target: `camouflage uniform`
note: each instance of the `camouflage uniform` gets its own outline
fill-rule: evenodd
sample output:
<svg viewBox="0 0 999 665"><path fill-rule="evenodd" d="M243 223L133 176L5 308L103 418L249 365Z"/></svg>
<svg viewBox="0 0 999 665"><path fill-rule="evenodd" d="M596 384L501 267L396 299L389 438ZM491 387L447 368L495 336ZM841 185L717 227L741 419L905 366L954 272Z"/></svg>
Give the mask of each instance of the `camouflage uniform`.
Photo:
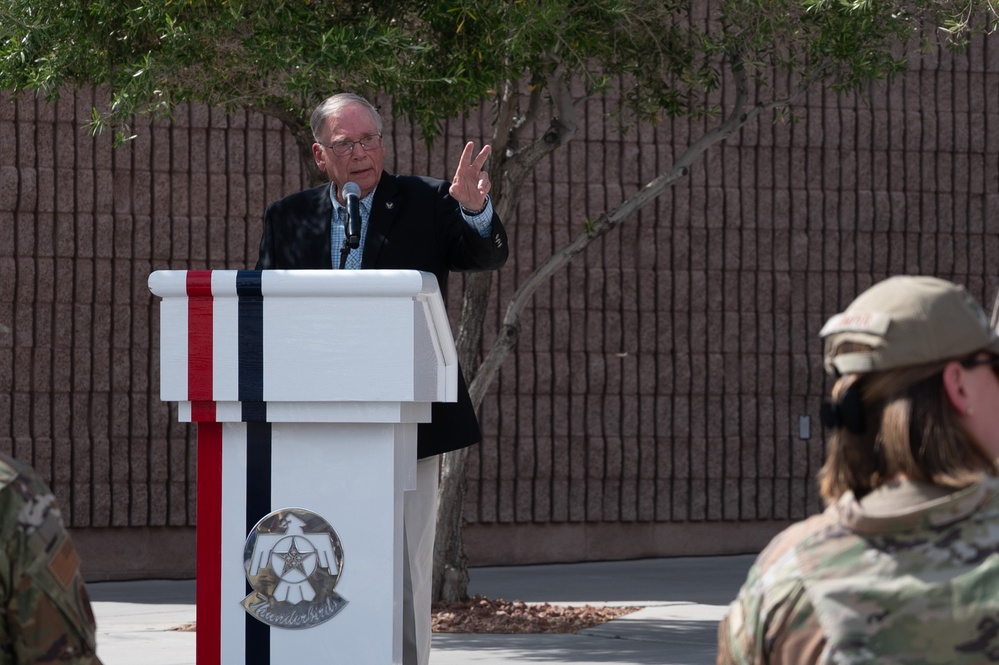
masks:
<svg viewBox="0 0 999 665"><path fill-rule="evenodd" d="M101 665L95 653L95 621L79 569L79 559L62 522L53 494L32 469L0 453L0 620L0 665L54 663L80 665Z"/></svg>
<svg viewBox="0 0 999 665"><path fill-rule="evenodd" d="M978 484L947 495L938 487L906 482L891 483L858 502L850 492L820 514L790 527L772 541L750 569L747 580L719 628L718 663L880 663L958 664L999 662L999 480L989 477Z"/></svg>

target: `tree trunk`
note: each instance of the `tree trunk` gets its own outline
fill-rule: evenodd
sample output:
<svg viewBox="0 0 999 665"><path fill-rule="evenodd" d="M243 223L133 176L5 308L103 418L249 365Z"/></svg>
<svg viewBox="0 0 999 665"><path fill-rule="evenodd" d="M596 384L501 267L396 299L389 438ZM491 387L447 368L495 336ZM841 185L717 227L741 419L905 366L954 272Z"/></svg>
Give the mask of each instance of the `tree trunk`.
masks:
<svg viewBox="0 0 999 665"><path fill-rule="evenodd" d="M467 487L467 480L465 471L468 453L468 447L443 454L441 469L441 483L438 493L439 502L434 557L432 598L436 601L452 601L466 598L469 579L462 535L464 499Z"/></svg>
<svg viewBox="0 0 999 665"><path fill-rule="evenodd" d="M297 114L286 111L276 105L260 110L265 114L280 120L284 126L292 135L296 142L301 162L309 185L314 186L328 182L328 176L319 170L313 155L312 148L314 141L308 119Z"/></svg>
<svg viewBox="0 0 999 665"><path fill-rule="evenodd" d="M516 201L504 196L503 192L518 191L541 159L573 138L576 132L575 114L567 81L558 75L548 82L558 112L545 135L514 155L509 155L506 148L511 137L519 133L513 118L515 84L504 86L499 105L501 119L492 142L497 150L493 169L500 174L494 181L492 190L494 209L501 219L508 219L508 213L515 208ZM464 522L463 508L467 485L466 470L468 451L464 449L443 455L438 495L439 503L434 558L433 601L453 601L467 598L468 572L462 529ZM486 373L485 381L479 378L482 330L492 281L491 272L471 273L466 280L463 304L458 329L457 350L460 364L468 385L473 407L478 408L498 368ZM498 343L509 349L516 345L517 329L505 326L500 329ZM531 109L526 120L531 121L538 111L541 92L537 89L532 95Z"/></svg>
<svg viewBox="0 0 999 665"><path fill-rule="evenodd" d="M464 500L467 488L466 467L469 449L465 448L443 454L438 495L438 505L433 575L433 600L438 601L452 601L466 598L468 581L467 562L462 535ZM467 279L457 341L459 362L466 380L471 387L476 385L475 378L482 328L492 277L490 272L470 274ZM483 396L470 389L473 404L477 409Z"/></svg>

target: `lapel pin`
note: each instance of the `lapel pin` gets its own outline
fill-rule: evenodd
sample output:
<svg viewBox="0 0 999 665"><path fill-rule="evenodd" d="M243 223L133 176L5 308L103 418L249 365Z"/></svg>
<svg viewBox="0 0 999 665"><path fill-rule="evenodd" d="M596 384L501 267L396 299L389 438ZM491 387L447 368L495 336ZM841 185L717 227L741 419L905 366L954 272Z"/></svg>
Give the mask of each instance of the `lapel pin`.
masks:
<svg viewBox="0 0 999 665"><path fill-rule="evenodd" d="M390 201L385 203L385 207L390 210L393 209L394 205L394 203Z"/></svg>

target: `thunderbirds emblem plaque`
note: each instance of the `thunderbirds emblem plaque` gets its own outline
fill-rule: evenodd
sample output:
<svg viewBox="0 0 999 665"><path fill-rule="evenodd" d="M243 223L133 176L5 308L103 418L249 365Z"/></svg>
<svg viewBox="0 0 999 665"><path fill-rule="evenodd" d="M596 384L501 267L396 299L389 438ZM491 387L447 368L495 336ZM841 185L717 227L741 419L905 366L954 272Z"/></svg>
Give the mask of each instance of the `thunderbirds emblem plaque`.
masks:
<svg viewBox="0 0 999 665"><path fill-rule="evenodd" d="M247 538L244 550L244 570L253 592L241 602L245 610L260 621L275 627L290 629L312 628L327 621L337 614L348 602L334 590L343 566L342 545L335 531L321 516L300 508L286 508L272 512L259 521Z"/></svg>

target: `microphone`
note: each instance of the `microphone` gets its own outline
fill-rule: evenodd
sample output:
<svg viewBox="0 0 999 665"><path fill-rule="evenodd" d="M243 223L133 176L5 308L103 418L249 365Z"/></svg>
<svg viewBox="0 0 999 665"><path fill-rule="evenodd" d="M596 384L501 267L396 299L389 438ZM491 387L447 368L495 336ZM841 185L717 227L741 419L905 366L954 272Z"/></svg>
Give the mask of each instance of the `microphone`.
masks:
<svg viewBox="0 0 999 665"><path fill-rule="evenodd" d="M359 246L361 230L361 217L360 212L359 199L361 192L359 185L353 182L348 182L343 186L342 193L348 212L344 227L347 244L351 249L357 249Z"/></svg>

